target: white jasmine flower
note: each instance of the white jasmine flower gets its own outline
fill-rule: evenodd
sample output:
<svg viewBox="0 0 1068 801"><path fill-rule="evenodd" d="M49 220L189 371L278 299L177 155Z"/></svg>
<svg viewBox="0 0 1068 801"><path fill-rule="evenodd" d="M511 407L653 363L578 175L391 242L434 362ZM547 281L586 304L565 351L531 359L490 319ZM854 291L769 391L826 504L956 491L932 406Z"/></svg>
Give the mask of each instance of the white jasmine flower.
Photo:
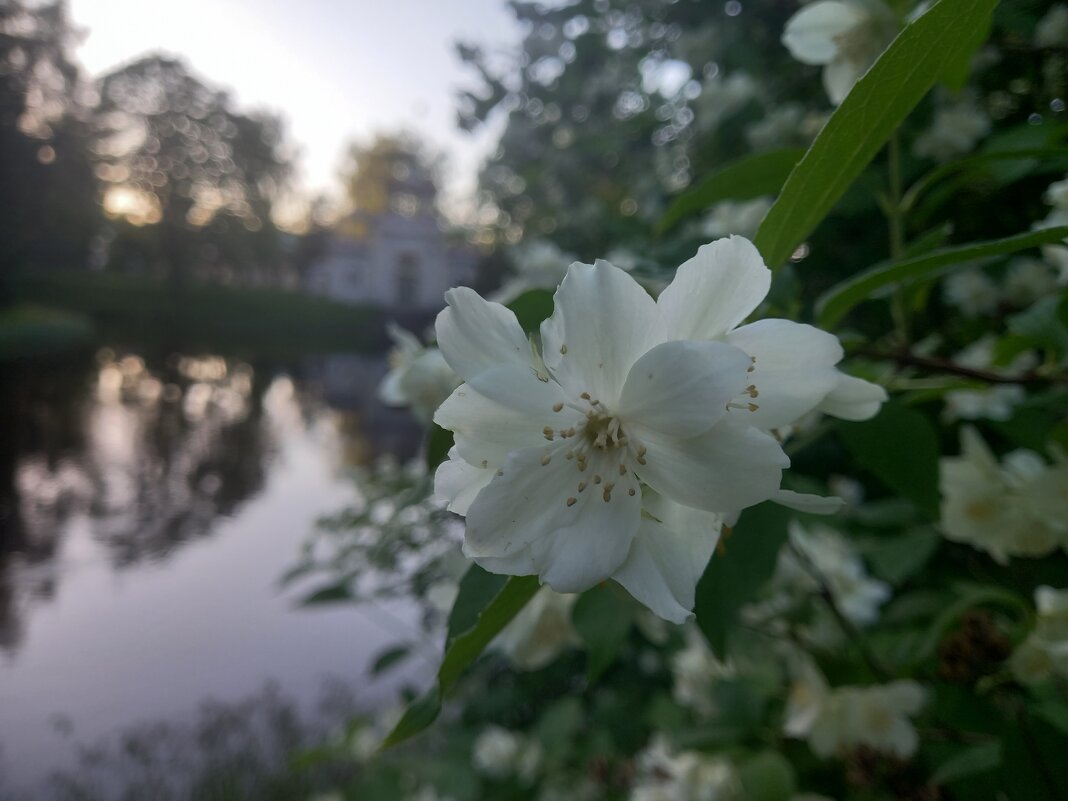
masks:
<svg viewBox="0 0 1068 801"><path fill-rule="evenodd" d="M837 105L843 101L855 83L870 67L895 37L901 26L892 11L879 0L818 0L801 9L787 21L782 40L793 57L805 64L824 65L823 83L831 102Z"/></svg>
<svg viewBox="0 0 1068 801"><path fill-rule="evenodd" d="M706 236L717 238L735 234L749 238L755 234L761 222L774 202L772 197L760 197L747 201L724 201L715 205L712 209L709 217L702 226L702 231Z"/></svg>
<svg viewBox="0 0 1068 801"><path fill-rule="evenodd" d="M925 693L920 685L910 680L897 680L884 685L850 686L830 689L819 670L810 659L799 656L784 715L784 731L788 736L806 739L813 752L823 758L846 753L860 745L903 758L913 755L918 745L918 735L909 718L919 712L925 701Z"/></svg>
<svg viewBox="0 0 1068 801"><path fill-rule="evenodd" d="M713 687L719 680L733 677L735 673L734 667L729 663L724 663L718 660L707 644L704 637L691 625L686 632L686 646L672 656L671 663L673 678L673 697L681 706L692 709L698 713L707 716L716 711L712 693Z"/></svg>
<svg viewBox="0 0 1068 801"><path fill-rule="evenodd" d="M528 783L535 778L542 762L542 752L539 744L526 738L521 734L490 724L478 737L473 745L472 762L477 771L491 778L501 780L516 776Z"/></svg>
<svg viewBox="0 0 1068 801"><path fill-rule="evenodd" d="M977 317L991 313L997 309L1000 298L1000 293L995 283L981 271L974 269L955 272L946 277L943 290L944 299L948 304L957 308L967 317Z"/></svg>
<svg viewBox="0 0 1068 801"><path fill-rule="evenodd" d="M574 256L561 250L556 244L548 240L533 240L522 244L511 251L512 261L516 274L504 282L492 297L496 302L507 303L531 289L555 290L566 274L569 265L577 260Z"/></svg>
<svg viewBox="0 0 1068 801"><path fill-rule="evenodd" d="M535 574L559 592L579 592L612 577L659 616L681 623L691 612L695 585L714 549L724 518L765 499L830 512L840 503L779 490L779 480L788 461L770 430L790 423L817 407L852 420L874 415L886 394L882 388L840 373L835 366L843 354L836 338L813 327L782 320L765 320L737 327L769 291L770 273L750 241L733 237L706 245L680 269L656 302L629 275L606 262L572 265L555 296L555 312L541 327L541 349L527 340L512 312L463 287L449 291L437 324L438 340L447 361L465 381L439 409L435 421L455 434L455 447L436 475L436 489L454 512L468 516L464 552L489 571L517 575Z"/></svg>
<svg viewBox="0 0 1068 801"><path fill-rule="evenodd" d="M396 346L389 355L391 369L379 387L378 395L381 401L391 406L407 406L421 423L429 424L435 411L460 383L460 379L451 369L438 349L425 347L412 333L391 324L388 331Z"/></svg>
<svg viewBox="0 0 1068 801"><path fill-rule="evenodd" d="M1048 586L1040 586L1035 591L1035 603L1038 614L1034 630L1013 654L1010 664L1014 674L1021 683L1030 684L1041 682L1052 676L1068 678L1068 590L1058 590Z"/></svg>
<svg viewBox="0 0 1068 801"><path fill-rule="evenodd" d="M740 801L743 797L742 786L736 770L731 763L725 759L693 751L674 753L662 735L655 735L649 746L637 758L638 776L631 790L630 801Z"/></svg>
<svg viewBox="0 0 1068 801"><path fill-rule="evenodd" d="M1052 206L1055 210L1068 211L1068 176L1060 181L1052 183L1045 191L1043 198L1048 205Z"/></svg>
<svg viewBox="0 0 1068 801"><path fill-rule="evenodd" d="M946 161L970 152L979 140L988 135L991 129L991 122L989 117L978 105L972 97L964 96L951 103L938 108L929 127L917 137L913 146L915 156L931 158L940 161Z"/></svg>
<svg viewBox="0 0 1068 801"><path fill-rule="evenodd" d="M578 595L556 593L548 587L542 587L538 592L495 639L492 647L503 654L516 666L526 670L536 670L550 663L566 648L579 645L581 641L571 622L571 612Z"/></svg>
<svg viewBox="0 0 1068 801"><path fill-rule="evenodd" d="M793 595L810 596L819 590L820 585L813 573L813 568L827 584L838 608L846 618L859 625L866 625L876 621L880 606L891 597L890 585L869 576L862 561L847 541L836 530L817 525L808 530L794 519L789 525L789 537L791 544L812 564L804 565L790 548L780 551L774 582Z"/></svg>
<svg viewBox="0 0 1068 801"><path fill-rule="evenodd" d="M1049 47L1068 46L1068 5L1056 3L1036 25L1034 37L1035 44L1040 47Z"/></svg>
<svg viewBox="0 0 1068 801"><path fill-rule="evenodd" d="M940 528L948 539L969 544L988 553L997 561L1004 564L1012 556L1040 557L1046 555L1065 542L1065 490L1068 486L1068 465L1060 464L1050 469L1037 454L1020 450L1008 455L1001 466L976 431L967 426L961 432L962 456L940 459L942 504Z"/></svg>

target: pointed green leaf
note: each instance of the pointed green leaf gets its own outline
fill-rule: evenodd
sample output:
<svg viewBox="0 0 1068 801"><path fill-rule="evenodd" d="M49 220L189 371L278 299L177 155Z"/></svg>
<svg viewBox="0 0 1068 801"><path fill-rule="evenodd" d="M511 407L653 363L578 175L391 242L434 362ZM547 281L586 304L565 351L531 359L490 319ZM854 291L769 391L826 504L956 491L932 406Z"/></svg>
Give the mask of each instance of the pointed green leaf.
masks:
<svg viewBox="0 0 1068 801"><path fill-rule="evenodd" d="M592 685L615 660L624 646L631 627L632 617L628 612L633 608L622 603L619 592L616 587L603 583L583 593L572 610L572 621L587 649L587 678Z"/></svg>
<svg viewBox="0 0 1068 801"><path fill-rule="evenodd" d="M660 220L658 228L661 233L666 232L683 220L725 200L748 200L767 195L778 194L790 173L805 151L798 149L781 149L747 156L724 166L706 177L695 186L676 197Z"/></svg>
<svg viewBox="0 0 1068 801"><path fill-rule="evenodd" d="M756 235L755 243L769 265L778 268L817 226L940 76L959 62L974 45L974 31L987 25L997 0L941 0L902 31L840 105L791 174Z"/></svg>
<svg viewBox="0 0 1068 801"><path fill-rule="evenodd" d="M1000 740L978 744L964 749L946 761L939 765L932 776L932 783L938 785L943 784L967 777L991 771L998 767L1002 761L1002 746Z"/></svg>
<svg viewBox="0 0 1068 801"><path fill-rule="evenodd" d="M858 304L872 297L878 290L906 281L934 277L955 266L964 266L976 260L1009 254L1046 244L1058 242L1068 237L1068 225L1030 232L1000 239L945 248L911 259L877 265L833 287L818 300L816 308L819 325L824 328L832 327Z"/></svg>

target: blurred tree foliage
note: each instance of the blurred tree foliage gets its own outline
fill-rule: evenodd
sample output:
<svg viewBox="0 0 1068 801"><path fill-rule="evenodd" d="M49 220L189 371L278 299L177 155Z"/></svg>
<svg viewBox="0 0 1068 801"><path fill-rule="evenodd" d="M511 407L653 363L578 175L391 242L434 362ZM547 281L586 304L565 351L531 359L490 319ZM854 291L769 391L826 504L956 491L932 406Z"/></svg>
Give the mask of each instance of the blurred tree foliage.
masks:
<svg viewBox="0 0 1068 801"><path fill-rule="evenodd" d="M342 177L348 200L357 212L373 216L390 210L412 215L422 210L436 212L437 185L440 178L441 160L429 152L425 144L411 133L377 135L368 143L355 142L349 145L342 170Z"/></svg>
<svg viewBox="0 0 1068 801"><path fill-rule="evenodd" d="M80 100L78 74L69 52L77 37L63 1L43 5L19 0L0 0L0 210L0 274L6 274L14 267L83 263L89 241L100 220L94 200L96 189L86 145L84 107Z"/></svg>
<svg viewBox="0 0 1068 801"><path fill-rule="evenodd" d="M137 232L125 229L117 253L127 249L140 254L142 263L158 262L172 278L188 274L193 268L209 277L230 277L234 270L269 269L279 261L278 234L270 213L289 175L280 118L264 114L243 115L235 110L227 94L202 83L182 62L153 54L115 70L99 81L100 101L93 114L93 147L106 210L134 225L153 224L151 237L137 237Z"/></svg>

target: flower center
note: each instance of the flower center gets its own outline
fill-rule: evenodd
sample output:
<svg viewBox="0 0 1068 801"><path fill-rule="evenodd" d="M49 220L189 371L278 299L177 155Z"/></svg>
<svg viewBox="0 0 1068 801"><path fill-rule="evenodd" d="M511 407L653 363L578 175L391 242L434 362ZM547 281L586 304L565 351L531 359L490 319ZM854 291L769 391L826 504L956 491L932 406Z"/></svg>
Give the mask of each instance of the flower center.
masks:
<svg viewBox="0 0 1068 801"><path fill-rule="evenodd" d="M582 435L590 446L604 450L613 450L626 445L627 439L621 428L618 418L612 416L606 412L600 413L593 411L588 414L587 422L582 430Z"/></svg>

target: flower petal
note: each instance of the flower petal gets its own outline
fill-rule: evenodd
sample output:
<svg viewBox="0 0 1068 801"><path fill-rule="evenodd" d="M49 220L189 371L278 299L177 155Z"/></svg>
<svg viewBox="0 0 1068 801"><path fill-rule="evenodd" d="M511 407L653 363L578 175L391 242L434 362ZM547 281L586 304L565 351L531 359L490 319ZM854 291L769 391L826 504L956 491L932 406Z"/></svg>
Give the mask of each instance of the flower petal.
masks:
<svg viewBox="0 0 1068 801"><path fill-rule="evenodd" d="M545 364L561 384L574 396L587 391L610 406L616 402L629 369L648 348L656 316L656 303L641 286L624 271L598 259L594 266L578 263L572 264L554 297L555 309L553 315L544 322L541 329Z"/></svg>
<svg viewBox="0 0 1068 801"><path fill-rule="evenodd" d="M513 313L502 305L488 302L470 288L458 287L445 292L445 299L448 306L437 315L436 332L439 347L450 367L465 381L469 382L485 370L505 364L530 366L530 346L527 338Z"/></svg>
<svg viewBox="0 0 1068 801"><path fill-rule="evenodd" d="M708 430L725 414L727 403L741 394L748 383L748 370L752 360L742 350L719 342L673 341L658 345L647 352L633 365L626 379L618 404L618 413L622 420L635 420L642 425L673 436L696 435Z"/></svg>
<svg viewBox="0 0 1068 801"><path fill-rule="evenodd" d="M495 475L495 468L486 469L473 466L461 458L455 447L449 450L449 459L441 463L435 473L434 484L434 491L437 496L446 499L448 510L461 515L465 514L479 491L486 486Z"/></svg>
<svg viewBox="0 0 1068 801"><path fill-rule="evenodd" d="M633 474L618 478L592 458L587 471L580 471L576 462L565 458L566 445L562 443L511 452L501 470L468 508L464 552L488 569L515 569L529 562L529 573L536 573L559 592L578 592L610 577L625 559L639 527L641 497ZM594 474L616 478L615 485L591 483ZM582 491L577 485L587 481Z"/></svg>
<svg viewBox="0 0 1068 801"><path fill-rule="evenodd" d="M882 404L888 397L886 390L881 386L846 374L839 371L837 375L837 384L827 397L816 407L821 411L832 416L847 420L858 421L869 419L877 414Z"/></svg>
<svg viewBox="0 0 1068 801"><path fill-rule="evenodd" d="M647 448L643 458L647 464L637 468L640 478L663 495L685 505L729 515L774 496L779 488L782 470L790 464L778 442L771 436L755 428L736 425L728 419L721 422L699 437L671 438L647 428L628 432L634 446Z"/></svg>
<svg viewBox="0 0 1068 801"><path fill-rule="evenodd" d="M643 507L652 517L643 516L640 528L624 563L613 576L629 593L660 617L675 623L682 623L692 615L696 586L718 542L722 525L722 516L675 503L651 491L643 494Z"/></svg>
<svg viewBox="0 0 1068 801"><path fill-rule="evenodd" d="M839 374L834 366L844 354L836 337L811 326L778 319L765 319L739 328L727 334L727 342L755 358L754 370L750 377L758 392L755 402L758 408L751 414L744 414L746 423L767 430L792 424L820 404L823 399L837 387Z"/></svg>
<svg viewBox="0 0 1068 801"><path fill-rule="evenodd" d="M867 15L854 4L837 0L821 0L807 6L796 13L787 22L781 40L794 58L806 64L826 64L838 55L839 49L836 39L865 20Z"/></svg>
<svg viewBox="0 0 1068 801"><path fill-rule="evenodd" d="M840 105L870 65L865 66L851 59L843 57L836 57L825 66L822 73L822 81L829 99L836 105Z"/></svg>
<svg viewBox="0 0 1068 801"><path fill-rule="evenodd" d="M679 266L673 281L661 294L657 302L660 325L659 341L718 339L747 317L765 297L770 286L771 274L754 245L742 236L732 236L702 246L695 256Z"/></svg>
<svg viewBox="0 0 1068 801"><path fill-rule="evenodd" d="M837 513L845 504L844 500L836 496L821 496L780 489L770 500L788 508L805 513L827 515Z"/></svg>
<svg viewBox="0 0 1068 801"><path fill-rule="evenodd" d="M459 455L477 467L484 460L495 469L502 464L510 451L531 447L544 446L546 440L544 432L545 427L555 431L578 425L583 418L579 413L564 405L559 413L553 411L555 403L563 403L551 387L531 376L527 382L522 371L506 367L484 372L480 377L480 384L500 387L499 396L513 402L510 406L489 398L466 383L458 387L438 409L433 422L454 433ZM509 388L521 389L514 396L508 392Z"/></svg>

